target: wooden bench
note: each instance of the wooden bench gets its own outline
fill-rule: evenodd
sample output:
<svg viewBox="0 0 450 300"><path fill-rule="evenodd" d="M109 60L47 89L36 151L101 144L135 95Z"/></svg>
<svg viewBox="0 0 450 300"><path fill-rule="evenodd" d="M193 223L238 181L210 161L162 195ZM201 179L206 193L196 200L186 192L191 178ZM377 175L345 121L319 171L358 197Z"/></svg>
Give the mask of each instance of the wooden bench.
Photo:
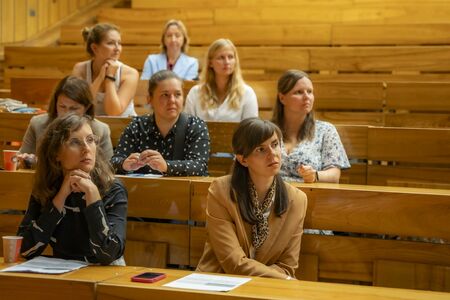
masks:
<svg viewBox="0 0 450 300"><path fill-rule="evenodd" d="M389 127L376 127L361 125L336 125L339 134L347 154L352 164L352 168L343 171L341 178L341 183L380 185L394 185L419 186L441 188L449 188L450 161L449 156L450 129L393 128ZM210 135L212 156L209 163L210 175L217 176L226 174L230 169L232 161L232 156L215 155L219 153L232 153L231 138L238 123L216 122L207 122ZM18 149L5 143L13 141L21 141L32 115L26 114L0 113L0 141L5 149ZM124 129L130 122L131 118L109 117L97 117L110 126L113 145L117 144Z"/></svg>
<svg viewBox="0 0 450 300"><path fill-rule="evenodd" d="M279 74L288 69L300 69L312 73L330 74L347 73L359 73L359 77L374 78L369 73L385 73L385 75L401 72L409 74L419 74L425 72L444 73L438 77L448 78L450 71L450 46L426 46L332 47L284 47L280 46L252 47L243 46L238 48L242 68L245 73L262 74ZM81 46L28 48L24 47L5 47L5 54L6 63L5 76L6 80L19 74L34 73L36 77L40 77L39 72L45 72L48 76L52 76L70 73L75 63L86 58L83 47ZM140 71L148 54L160 52L156 47L126 46L120 60ZM190 47L189 54L199 59L201 63L206 52L206 47Z"/></svg>
<svg viewBox="0 0 450 300"><path fill-rule="evenodd" d="M195 0L183 1L175 0L160 2L149 2L145 0L133 0L131 6L135 9L148 9L155 10L155 15L161 12L162 21L176 17L186 21L187 23L201 19L208 24L237 24L245 22L249 24L272 24L276 25L294 23L302 23L315 24L324 22L350 24L359 23L378 24L447 24L450 11L447 5L441 1L431 1L427 2L413 1L408 2L400 1L379 1L373 2L333 1L333 10L328 9L330 3L326 1L317 1L313 3L306 1L261 1L249 0L241 1L233 0L223 1L219 4ZM173 16L163 12L173 10ZM135 18L131 20L141 20L145 22L144 18ZM159 20L157 16L155 21Z"/></svg>
<svg viewBox="0 0 450 300"><path fill-rule="evenodd" d="M262 6L247 8L244 16L235 9L235 14L230 14L229 9L213 8L190 8L185 10L157 9L108 8L101 11L97 17L97 22L106 22L115 24L119 26L126 43L159 45L162 29L167 20L174 18L183 20L188 29L192 45L208 45L217 38L226 37L231 39L237 45L320 45L329 46L352 45L446 45L450 44L450 37L448 33L450 25L447 21L440 23L421 23L408 21L396 24L368 24L366 20L349 22L341 19L333 19L323 15L323 8L309 4L306 6L293 6L284 8L284 16L302 14L301 18L296 19L284 18L285 22L265 19L273 16L272 12L267 16L262 14L259 24L252 23L251 13L257 15L267 11ZM79 27L64 27L62 43L79 43L80 37ZM314 22L305 17L308 14L319 19ZM223 19L222 11L229 14L229 19ZM277 13L282 13L279 7L271 7ZM276 22L280 23L276 26L272 26ZM422 34L411 34L415 32Z"/></svg>
<svg viewBox="0 0 450 300"><path fill-rule="evenodd" d="M442 188L450 188L450 131L443 129L373 127L369 127L368 134L368 147L367 145L369 163L368 166L367 183L373 185L417 186L424 186Z"/></svg>
<svg viewBox="0 0 450 300"><path fill-rule="evenodd" d="M300 268L298 274L299 278L310 280L362 283L384 286L431 289L450 290L450 286L444 281L450 270L450 245L402 240L374 238L374 235L387 235L421 237L450 239L450 232L447 227L449 216L450 194L449 190L437 190L370 186L323 184L293 184L308 195L308 208L304 228L351 232L353 236L304 234L302 241ZM207 192L211 179L192 180L191 219L198 224L204 224ZM201 255L205 238L205 228L201 226L191 227L191 245L190 262L192 266L196 265ZM405 270L405 263L408 267L404 273L398 273Z"/></svg>

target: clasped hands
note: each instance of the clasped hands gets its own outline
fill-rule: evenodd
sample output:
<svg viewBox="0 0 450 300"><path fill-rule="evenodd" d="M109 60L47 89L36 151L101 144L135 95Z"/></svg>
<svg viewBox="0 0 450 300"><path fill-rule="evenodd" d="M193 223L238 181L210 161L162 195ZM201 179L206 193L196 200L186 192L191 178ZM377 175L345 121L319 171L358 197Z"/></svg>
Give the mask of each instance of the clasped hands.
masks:
<svg viewBox="0 0 450 300"><path fill-rule="evenodd" d="M148 165L152 169L159 171L163 173L167 172L167 164L165 160L162 156L158 151L148 149L140 153L133 153L128 156L122 164L122 168L126 171L134 171L146 165Z"/></svg>

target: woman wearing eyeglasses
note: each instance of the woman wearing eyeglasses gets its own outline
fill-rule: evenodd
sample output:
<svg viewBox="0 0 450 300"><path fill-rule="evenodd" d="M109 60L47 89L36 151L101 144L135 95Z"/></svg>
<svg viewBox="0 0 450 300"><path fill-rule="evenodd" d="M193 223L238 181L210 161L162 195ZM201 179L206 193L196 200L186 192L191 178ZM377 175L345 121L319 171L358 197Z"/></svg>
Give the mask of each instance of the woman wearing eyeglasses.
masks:
<svg viewBox="0 0 450 300"><path fill-rule="evenodd" d="M236 156L231 175L218 178L210 185L207 198L206 220L207 238L203 254L197 267L197 271L268 277L283 279L291 279L295 277L295 271L298 267L301 240L308 199L304 193L283 181L279 173L281 162L281 130L269 121L256 118L247 118L240 123L232 139L233 150Z"/></svg>
<svg viewBox="0 0 450 300"><path fill-rule="evenodd" d="M80 115L84 114L89 116L94 117L94 101L87 82L75 76L65 76L57 85L50 99L48 113L32 117L29 125L23 138L22 144L18 156L19 160L29 166L33 165L37 162L35 155L38 141L47 127L53 120L70 112ZM110 159L113 153L112 143L110 137L110 130L108 125L95 119L92 123L93 130L99 138L99 147L103 152L106 159Z"/></svg>
<svg viewBox="0 0 450 300"><path fill-rule="evenodd" d="M48 244L53 248L53 257L78 260L105 265L112 264L124 264L122 257L125 245L127 206L127 193L123 185L114 177L112 169L97 147L99 139L92 130L92 121L89 117L69 114L53 121L45 131L37 152L38 160L32 192L27 211L19 227L18 235L23 236L21 251L22 256L29 259L41 254Z"/></svg>

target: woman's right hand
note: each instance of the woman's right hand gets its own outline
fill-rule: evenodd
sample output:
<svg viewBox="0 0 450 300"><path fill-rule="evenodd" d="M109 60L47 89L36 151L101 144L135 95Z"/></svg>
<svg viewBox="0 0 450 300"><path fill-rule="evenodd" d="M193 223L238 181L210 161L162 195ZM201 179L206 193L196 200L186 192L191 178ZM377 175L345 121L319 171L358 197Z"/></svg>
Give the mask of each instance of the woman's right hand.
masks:
<svg viewBox="0 0 450 300"><path fill-rule="evenodd" d="M145 163L140 160L140 153L132 153L126 158L122 164L122 168L126 171L134 171L146 165L145 164Z"/></svg>
<svg viewBox="0 0 450 300"><path fill-rule="evenodd" d="M21 168L30 169L36 164L37 160L37 158L35 154L23 153L19 153L15 156L17 157L19 166L21 166Z"/></svg>
<svg viewBox="0 0 450 300"><path fill-rule="evenodd" d="M70 175L71 177L71 172L66 172L68 173L64 175L64 179L62 184L58 192L54 198L53 200L53 204L58 210L58 211L62 212L65 202L66 198L69 196L72 191L71 182Z"/></svg>

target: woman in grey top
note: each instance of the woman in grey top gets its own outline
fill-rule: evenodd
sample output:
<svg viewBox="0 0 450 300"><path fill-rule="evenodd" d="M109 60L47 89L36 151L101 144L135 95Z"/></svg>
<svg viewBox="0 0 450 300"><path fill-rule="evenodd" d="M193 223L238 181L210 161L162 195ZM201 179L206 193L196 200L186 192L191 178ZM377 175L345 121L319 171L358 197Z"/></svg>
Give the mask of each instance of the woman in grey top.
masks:
<svg viewBox="0 0 450 300"><path fill-rule="evenodd" d="M349 168L350 164L336 128L331 123L315 120L313 109L314 100L313 85L307 74L298 70L287 70L280 78L278 82L278 92L272 120L282 129L284 142L282 149L283 162L281 172L284 179L289 181L318 182L339 182L341 169Z"/></svg>
<svg viewBox="0 0 450 300"><path fill-rule="evenodd" d="M50 99L48 113L32 117L23 139L18 158L28 166L36 163L36 155L37 143L47 127L53 120L70 112L80 115L84 114L89 116L94 117L94 111L93 98L88 83L81 79L74 76L67 76L58 83ZM108 161L112 157L113 151L110 135L110 129L108 125L95 119L92 123L93 130L99 138L99 147Z"/></svg>

